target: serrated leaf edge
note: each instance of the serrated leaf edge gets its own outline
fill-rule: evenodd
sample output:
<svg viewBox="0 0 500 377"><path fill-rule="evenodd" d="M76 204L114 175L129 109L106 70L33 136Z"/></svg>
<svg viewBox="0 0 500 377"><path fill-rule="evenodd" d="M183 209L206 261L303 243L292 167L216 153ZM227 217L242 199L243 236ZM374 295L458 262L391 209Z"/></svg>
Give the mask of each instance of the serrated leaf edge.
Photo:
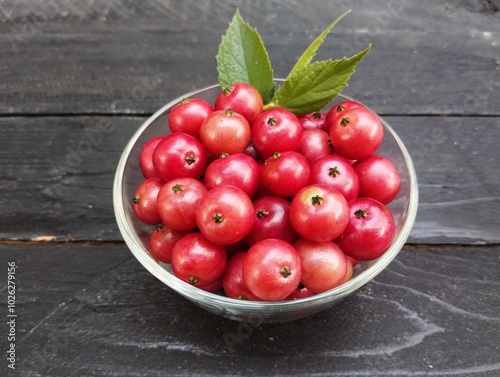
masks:
<svg viewBox="0 0 500 377"><path fill-rule="evenodd" d="M230 30L238 28L241 32L240 26L242 25L256 37L264 53L265 59L266 59L265 64L269 69L271 80L264 85L261 85L257 87L263 99L264 103L269 103L275 92L275 84L273 79L274 73L270 60L268 52L260 34L258 33L257 29L252 27L249 23L244 20L241 15L238 8L237 8L225 34L222 37L216 57L218 77L218 80L221 87L224 88L235 83L225 79L231 75L228 72L222 73L222 69L225 64L222 64L221 56L221 51ZM252 81L249 74L248 69L246 69L246 78L241 80L250 84L256 86Z"/></svg>
<svg viewBox="0 0 500 377"><path fill-rule="evenodd" d="M288 75L287 78L293 75L297 71L306 66L310 63L315 56L317 51L324 41L326 37L331 31L335 25L349 13L352 11L348 10L339 16L329 25L323 31L308 47L299 58L294 66Z"/></svg>
<svg viewBox="0 0 500 377"><path fill-rule="evenodd" d="M298 70L292 75L289 76L275 93L271 101L266 108L278 107L284 107L293 112L299 114L304 114L320 110L323 107L341 93L343 89L347 86L350 78L355 72L357 66L368 53L371 49L371 42L365 49L354 55L349 58L345 57L335 60L330 59L316 62L303 67ZM341 88L336 90L332 94L314 101L318 104L307 108L305 104L302 108L290 108L283 104L284 100L279 98L281 93L289 87L292 92L293 91L293 87L308 76L316 75L313 70L308 73L303 73L313 66L317 66L327 62L338 65L339 63L343 63L347 61L356 61L354 60L359 59L352 67L352 72L348 76Z"/></svg>

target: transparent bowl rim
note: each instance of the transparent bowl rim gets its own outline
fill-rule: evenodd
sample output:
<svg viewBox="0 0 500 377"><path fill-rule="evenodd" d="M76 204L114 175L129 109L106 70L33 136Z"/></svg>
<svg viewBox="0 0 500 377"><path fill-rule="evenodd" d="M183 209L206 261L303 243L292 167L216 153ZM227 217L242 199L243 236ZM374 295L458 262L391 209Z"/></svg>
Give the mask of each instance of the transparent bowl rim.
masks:
<svg viewBox="0 0 500 377"><path fill-rule="evenodd" d="M238 310L266 310L266 307L275 310L290 310L294 307L301 308L309 304L318 305L333 301L345 296L360 288L376 276L389 265L406 243L416 218L418 202L418 190L416 174L410 155L404 144L392 127L381 118L385 128L392 135L399 147L408 170L410 194L406 217L399 232L388 250L369 267L340 286L312 296L295 300L269 302L259 301L236 300L225 296L205 291L184 282L166 270L144 249L138 236L132 226L128 223L122 197L124 172L128 158L142 133L159 117L163 115L172 107L186 97L192 97L208 90L220 87L217 83L185 94L171 101L159 109L143 123L128 142L120 158L115 175L113 186L113 204L117 223L122 236L129 249L140 263L154 276L178 293L194 301L211 301L211 303ZM354 99L341 93L338 97L348 100ZM281 79L275 79L278 83L284 81Z"/></svg>

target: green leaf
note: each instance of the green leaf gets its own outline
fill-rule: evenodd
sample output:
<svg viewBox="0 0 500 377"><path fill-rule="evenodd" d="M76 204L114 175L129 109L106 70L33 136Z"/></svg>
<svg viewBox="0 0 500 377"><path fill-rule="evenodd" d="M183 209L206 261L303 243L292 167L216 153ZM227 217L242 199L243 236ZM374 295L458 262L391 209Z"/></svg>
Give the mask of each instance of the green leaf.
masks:
<svg viewBox="0 0 500 377"><path fill-rule="evenodd" d="M243 20L237 9L234 17L230 23L226 33L222 38L216 58L219 84L224 88L237 82L245 82L250 84L256 88L260 93L265 104L269 102L274 94L275 86L273 78L273 73L267 51L258 32Z"/></svg>
<svg viewBox="0 0 500 377"><path fill-rule="evenodd" d="M344 13L338 17L316 38L304 52L298 60L295 65L292 69L288 76L292 76L295 72L307 66L315 56L318 49L321 45L326 37L337 23L346 15L351 11L349 10Z"/></svg>
<svg viewBox="0 0 500 377"><path fill-rule="evenodd" d="M297 70L285 80L283 84L276 92L271 102L265 108L270 108L279 106L284 107L297 114L307 114L320 110L336 97L347 85L348 80L355 71L356 67L371 49L371 43L367 48L359 53L349 58L343 58L339 60L328 60L316 62L305 66Z"/></svg>

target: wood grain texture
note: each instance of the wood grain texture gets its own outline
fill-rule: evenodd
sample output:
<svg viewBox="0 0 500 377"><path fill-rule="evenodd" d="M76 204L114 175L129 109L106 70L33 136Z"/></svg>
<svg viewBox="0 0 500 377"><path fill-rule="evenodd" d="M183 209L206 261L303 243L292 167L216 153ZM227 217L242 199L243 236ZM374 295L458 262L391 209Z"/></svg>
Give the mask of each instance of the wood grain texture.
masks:
<svg viewBox="0 0 500 377"><path fill-rule="evenodd" d="M500 240L496 234L496 229L500 229L500 221L491 209L500 207L500 189L498 177L492 173L498 163L499 154L496 145L500 137L500 118L442 117L386 117L407 146L416 168L419 191L419 204L417 218L409 242L420 243L498 243Z"/></svg>
<svg viewBox="0 0 500 377"><path fill-rule="evenodd" d="M399 0L328 1L324 0L156 0L150 1L118 0L0 0L0 257L4 318L7 314L7 262L16 262L16 371L9 370L4 356L0 375L29 377L106 376L199 376L276 375L326 377L498 377L500 373L500 244L498 148L500 137L500 0L415 1ZM276 77L285 77L304 48L337 16L351 7L352 12L337 25L318 53L318 59L352 55L371 43L373 48L344 91L382 114L405 142L417 170L420 200L416 222L405 248L377 278L333 307L306 319L281 324L239 323L210 314L169 289L142 267L122 241L113 213L112 188L116 166L126 143L148 116L179 95L217 82L215 57L221 37L236 9L261 34L268 49ZM8 351L6 323L0 345Z"/></svg>
<svg viewBox="0 0 500 377"><path fill-rule="evenodd" d="M2 177L0 185L4 194L2 200L3 208L0 228L4 239L32 239L38 237L51 237L63 240L119 240L112 204L112 190L114 175L119 158L127 142L143 120L139 118L105 118L86 117L48 118L5 118L0 120L4 132L9 132L9 136L1 140L0 147Z"/></svg>
<svg viewBox="0 0 500 377"><path fill-rule="evenodd" d="M43 2L17 1L2 1L0 9L0 48L6 57L0 64L0 114L150 114L169 98L216 82L215 56L220 39L237 6L245 19L259 30L269 51L276 77L285 77L301 52L332 20L347 9L352 8L352 13L339 23L318 54L318 58L337 58L355 53L372 43L374 48L361 65L345 93L356 97L383 113L404 114L483 114L498 115L500 106L500 14L497 3L490 1L475 1L435 2L430 0L414 2L400 0L386 1L277 1L168 1L135 2L131 0L92 0L74 3L66 0L48 0Z"/></svg>
<svg viewBox="0 0 500 377"><path fill-rule="evenodd" d="M0 118L3 137L0 141L0 180L2 216L0 220L0 240L33 240L46 238L61 241L69 240L118 241L122 239L117 228L112 203L112 188L115 170L122 152L128 140L145 119L140 117L26 117L22 118ZM385 118L400 135L413 158L419 183L420 199L416 223L409 239L410 243L500 243L500 219L492 209L500 206L500 183L498 174L492 174L498 164L498 150L496 144L500 137L500 118L466 117L390 117Z"/></svg>
<svg viewBox="0 0 500 377"><path fill-rule="evenodd" d="M238 323L210 314L174 293L146 271L123 245L74 245L35 245L13 248L9 245L0 245L0 258L2 265L9 261L17 262L18 306L18 335L19 371L24 376L143 376L186 375L223 376L248 375L341 376L465 376L494 377L500 373L499 334L500 326L498 289L500 285L498 270L500 251L498 247L405 248L391 265L372 282L331 308L306 319L280 324Z"/></svg>
<svg viewBox="0 0 500 377"><path fill-rule="evenodd" d="M16 262L17 302L18 308L23 314L20 319L22 325L18 333L20 339L28 335L30 331L35 331L36 327L43 323L44 318L48 318L63 305L71 303L78 292L83 292L91 286L98 287L100 279L109 274L120 264L133 258L133 254L122 252L117 254L116 250L123 250L123 245L78 245L68 248L68 244L52 244L48 242L20 244L0 244L1 261L6 265L10 262ZM71 249L80 251L64 257L65 251ZM7 280L7 267L2 272L2 279ZM2 285L2 292L6 294L6 287Z"/></svg>

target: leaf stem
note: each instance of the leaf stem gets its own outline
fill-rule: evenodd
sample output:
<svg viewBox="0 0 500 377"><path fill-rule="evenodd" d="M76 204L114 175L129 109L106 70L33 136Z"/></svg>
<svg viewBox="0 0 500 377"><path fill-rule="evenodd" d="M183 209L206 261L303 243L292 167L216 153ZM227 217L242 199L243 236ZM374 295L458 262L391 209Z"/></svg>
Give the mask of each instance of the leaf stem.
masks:
<svg viewBox="0 0 500 377"><path fill-rule="evenodd" d="M264 105L263 109L264 111L275 108L279 107L279 104L276 102L272 101L270 102L265 105Z"/></svg>

